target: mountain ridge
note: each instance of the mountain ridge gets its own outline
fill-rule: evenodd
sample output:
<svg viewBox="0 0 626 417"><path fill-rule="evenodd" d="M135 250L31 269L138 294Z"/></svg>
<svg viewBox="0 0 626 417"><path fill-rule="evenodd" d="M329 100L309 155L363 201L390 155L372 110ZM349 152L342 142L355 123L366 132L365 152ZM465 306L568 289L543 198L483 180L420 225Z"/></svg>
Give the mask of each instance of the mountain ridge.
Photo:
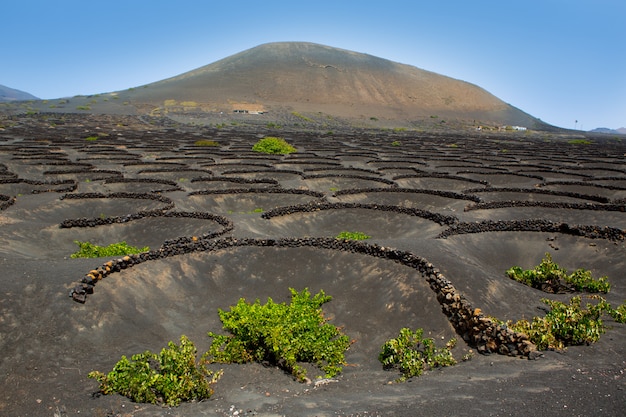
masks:
<svg viewBox="0 0 626 417"><path fill-rule="evenodd" d="M0 102L22 101L25 100L38 100L40 99L31 94L27 92L5 86L0 84Z"/></svg>
<svg viewBox="0 0 626 417"><path fill-rule="evenodd" d="M619 134L626 134L626 128L624 127L623 127L616 129L607 128L603 127L599 127L601 128L595 128L589 132L596 133Z"/></svg>
<svg viewBox="0 0 626 417"><path fill-rule="evenodd" d="M307 42L277 42L259 45L185 73L121 93L124 98L134 102L158 106L169 100L202 103L214 110L231 111L239 107L275 111L280 108L306 112L321 112L347 118L376 117L407 120L434 116L531 127L546 125L539 120L508 104L476 85L415 67L366 54Z"/></svg>

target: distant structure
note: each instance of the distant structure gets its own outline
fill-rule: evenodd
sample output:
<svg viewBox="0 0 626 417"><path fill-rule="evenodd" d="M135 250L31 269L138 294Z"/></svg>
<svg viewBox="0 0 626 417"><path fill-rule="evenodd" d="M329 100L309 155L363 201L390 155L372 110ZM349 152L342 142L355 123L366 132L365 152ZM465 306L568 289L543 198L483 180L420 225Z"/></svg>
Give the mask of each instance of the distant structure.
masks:
<svg viewBox="0 0 626 417"><path fill-rule="evenodd" d="M235 109L234 108L233 113L242 114L249 114L258 115L266 113L265 111L250 110L244 109Z"/></svg>
<svg viewBox="0 0 626 417"><path fill-rule="evenodd" d="M500 131L512 131L510 130L519 131L526 131L527 129L527 127L519 126L501 126L497 128Z"/></svg>

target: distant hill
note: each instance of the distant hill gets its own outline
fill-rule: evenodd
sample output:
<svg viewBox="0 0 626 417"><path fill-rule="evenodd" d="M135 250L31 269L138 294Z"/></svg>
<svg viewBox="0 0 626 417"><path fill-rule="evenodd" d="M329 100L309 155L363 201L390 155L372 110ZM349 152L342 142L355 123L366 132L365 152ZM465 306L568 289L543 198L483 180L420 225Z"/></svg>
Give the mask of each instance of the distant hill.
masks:
<svg viewBox="0 0 626 417"><path fill-rule="evenodd" d="M623 127L618 129L602 128L597 128L590 131L590 132L597 133L617 134L626 134L626 128Z"/></svg>
<svg viewBox="0 0 626 417"><path fill-rule="evenodd" d="M38 98L26 92L15 89L2 85L0 85L0 102L5 102L27 100L38 100Z"/></svg>
<svg viewBox="0 0 626 417"><path fill-rule="evenodd" d="M311 43L295 42L282 42L261 45L175 77L118 93L119 97L144 110L156 106L173 106L185 102L185 106L206 110L231 112L235 110L252 111L293 111L312 114L320 113L347 118L383 118L399 120L411 120L431 117L468 120L483 124L518 125L530 128L542 128L548 125L499 99L478 86L411 66L364 54Z"/></svg>

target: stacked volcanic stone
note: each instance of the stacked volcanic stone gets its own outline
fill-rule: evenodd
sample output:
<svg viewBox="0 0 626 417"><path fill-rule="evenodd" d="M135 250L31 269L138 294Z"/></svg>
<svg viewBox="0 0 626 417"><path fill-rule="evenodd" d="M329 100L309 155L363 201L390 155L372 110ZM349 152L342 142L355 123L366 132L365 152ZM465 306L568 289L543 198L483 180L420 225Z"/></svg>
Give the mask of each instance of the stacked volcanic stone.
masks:
<svg viewBox="0 0 626 417"><path fill-rule="evenodd" d="M325 194L318 192L304 189L260 188L235 188L231 189L205 190L193 191L187 194L191 196L196 195L212 195L235 194L283 194L302 195L306 195L318 198L323 198Z"/></svg>
<svg viewBox="0 0 626 417"><path fill-rule="evenodd" d="M491 186L489 182L484 180L478 180L466 177L439 172L416 172L415 174L399 175L392 178L395 181L400 179L423 178L440 178L445 179L458 180L471 183L482 184L487 186Z"/></svg>
<svg viewBox="0 0 626 417"><path fill-rule="evenodd" d="M0 194L0 210L4 210L6 209L15 203L16 199L15 197Z"/></svg>
<svg viewBox="0 0 626 417"><path fill-rule="evenodd" d="M309 213L326 210L347 209L361 209L376 210L392 212L423 218L437 223L441 225L453 225L459 222L455 216L448 216L415 208L392 205L353 203L333 203L322 201L324 202L313 202L305 204L279 207L275 209L269 210L261 215L262 218L267 219L298 213Z"/></svg>
<svg viewBox="0 0 626 417"><path fill-rule="evenodd" d="M548 190L550 189L532 188L498 187L488 187L484 188L477 188L465 190L464 193L470 194L481 193L506 192L539 194L556 196L559 197L570 197L580 199L589 200L601 203L609 203L610 199L606 197L598 195L591 195L572 192Z"/></svg>
<svg viewBox="0 0 626 417"><path fill-rule="evenodd" d="M483 209L492 209L516 207L534 207L553 208L568 209L585 210L608 211L617 211L626 212L626 205L622 204L606 204L584 203L566 203L537 201L525 201L513 200L511 201L496 201L472 204L467 206L463 211L469 211Z"/></svg>
<svg viewBox="0 0 626 417"><path fill-rule="evenodd" d="M605 226L570 225L566 223L559 223L541 219L526 219L524 220L502 220L496 221L486 220L478 222L464 222L452 225L438 236L438 238L446 238L453 235L505 231L526 231L556 233L560 233L594 239L605 239L616 242L626 240L626 231L621 229Z"/></svg>
<svg viewBox="0 0 626 417"><path fill-rule="evenodd" d="M436 294L443 311L446 315L458 334L471 346L475 346L480 354L496 353L514 356L522 356L534 359L538 357L537 348L529 339L527 335L511 330L504 324L484 315L480 309L472 307L468 300L458 292L451 282L444 277L431 263L408 252L382 247L365 245L361 243L345 241L350 251L354 251L355 246L369 246L368 254L394 260L402 264L416 269L425 277L431 288Z"/></svg>
<svg viewBox="0 0 626 417"><path fill-rule="evenodd" d="M527 335L513 331L503 324L483 314L480 309L473 307L439 271L431 263L409 252L364 243L359 241L328 238L309 238L255 239L251 238L237 239L232 237L214 240L195 238L170 243L157 250L134 255L129 255L119 259L109 261L100 267L90 271L83 278L70 292L70 297L77 302L84 303L88 294L92 294L97 282L112 273L123 270L143 262L196 251L213 251L233 247L251 246L266 247L312 247L364 254L394 261L417 270L425 277L431 288L436 294L443 311L457 332L469 345L477 348L478 352L484 354L495 353L532 358L538 357L536 346L528 340Z"/></svg>
<svg viewBox="0 0 626 417"><path fill-rule="evenodd" d="M536 358L536 347L528 338L526 334L513 331L504 324L484 315L479 308L473 308L469 302L460 294L456 291L455 287L436 270L430 266L426 267L433 272L427 275L430 286L437 294L437 298L441 305L444 313L461 336L468 344L477 348L478 352L483 354L496 353L512 356L525 356L531 358Z"/></svg>
<svg viewBox="0 0 626 417"><path fill-rule="evenodd" d="M362 189L351 189L339 190L334 193L335 197L346 195L381 192L390 193L425 194L434 195L454 199L472 201L477 203L482 201L479 197L474 195L457 193L450 191L438 190L422 189L400 188L364 188Z"/></svg>
<svg viewBox="0 0 626 417"><path fill-rule="evenodd" d="M48 186L67 185L67 187L55 189L51 188L43 189L34 189L30 192L34 194L40 193L47 192L71 192L77 189L77 183L73 180L47 181L43 181L33 180L18 178L4 178L0 180L0 184L26 184L36 186Z"/></svg>
<svg viewBox="0 0 626 417"><path fill-rule="evenodd" d="M113 272L117 272L128 267L145 260L146 254L142 254L138 255L128 255L116 260L112 260L107 262L100 267L89 271L82 279L80 283L70 290L69 296L75 301L81 303L85 303L88 294L93 294L96 283Z"/></svg>
<svg viewBox="0 0 626 417"><path fill-rule="evenodd" d="M358 175L344 174L311 174L309 175L303 175L303 179L331 178L356 179L361 180L365 180L384 183L389 185L393 187L399 186L394 181L383 178L379 178L375 177Z"/></svg>
<svg viewBox="0 0 626 417"><path fill-rule="evenodd" d="M236 177L197 177L191 179L190 182L227 182L237 184L266 184L278 186L279 182L275 179L267 178L252 179Z"/></svg>

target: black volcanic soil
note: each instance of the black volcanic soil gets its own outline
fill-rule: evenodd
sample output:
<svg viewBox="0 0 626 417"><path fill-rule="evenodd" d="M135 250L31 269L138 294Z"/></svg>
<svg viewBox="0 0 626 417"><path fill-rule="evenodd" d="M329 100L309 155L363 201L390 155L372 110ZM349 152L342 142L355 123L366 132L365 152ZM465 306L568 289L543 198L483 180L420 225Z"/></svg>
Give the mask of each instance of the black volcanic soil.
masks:
<svg viewBox="0 0 626 417"><path fill-rule="evenodd" d="M376 358L381 345L404 327L421 328L438 342L457 336L456 358L476 349L459 337L420 271L390 260L362 253L286 243L333 237L345 229L370 234L367 244L408 252L432 262L473 306L504 321L541 315L543 293L510 280L503 272L514 264L530 269L548 252L565 269L588 268L597 276L607 275L613 286L607 298L614 306L626 300L626 246L624 242L626 180L625 145L618 141L597 139L590 145L572 145L566 137L548 140L540 135L371 131L337 128L332 134L290 129L270 132L264 127L239 124L219 129L176 124L169 119L59 114L4 117L0 134L0 353L0 414L4 416L378 416L556 416L623 415L626 402L626 334L624 326L606 317L607 331L596 344L546 352L538 359L478 354L454 367L434 370L403 384L390 383L399 375L382 369ZM171 408L134 403L119 395L97 396L97 383L86 376L92 370L108 371L121 356L160 348L186 334L202 353L208 346L207 330L221 331L216 309L232 306L239 298L287 301L289 287L323 290L334 299L324 307L327 315L356 341L346 355L348 365L337 379L302 385L278 369L257 364L225 366L212 399ZM143 262L103 278L82 304L67 296L86 273L111 259L70 259L77 239L103 245L120 241L169 253L191 241L232 243L234 239L248 243L209 250L195 250ZM250 149L259 137L269 134L284 136L299 149L297 153L281 157L255 154ZM216 140L219 147L196 146L198 139ZM572 295L549 296L564 301Z"/></svg>

